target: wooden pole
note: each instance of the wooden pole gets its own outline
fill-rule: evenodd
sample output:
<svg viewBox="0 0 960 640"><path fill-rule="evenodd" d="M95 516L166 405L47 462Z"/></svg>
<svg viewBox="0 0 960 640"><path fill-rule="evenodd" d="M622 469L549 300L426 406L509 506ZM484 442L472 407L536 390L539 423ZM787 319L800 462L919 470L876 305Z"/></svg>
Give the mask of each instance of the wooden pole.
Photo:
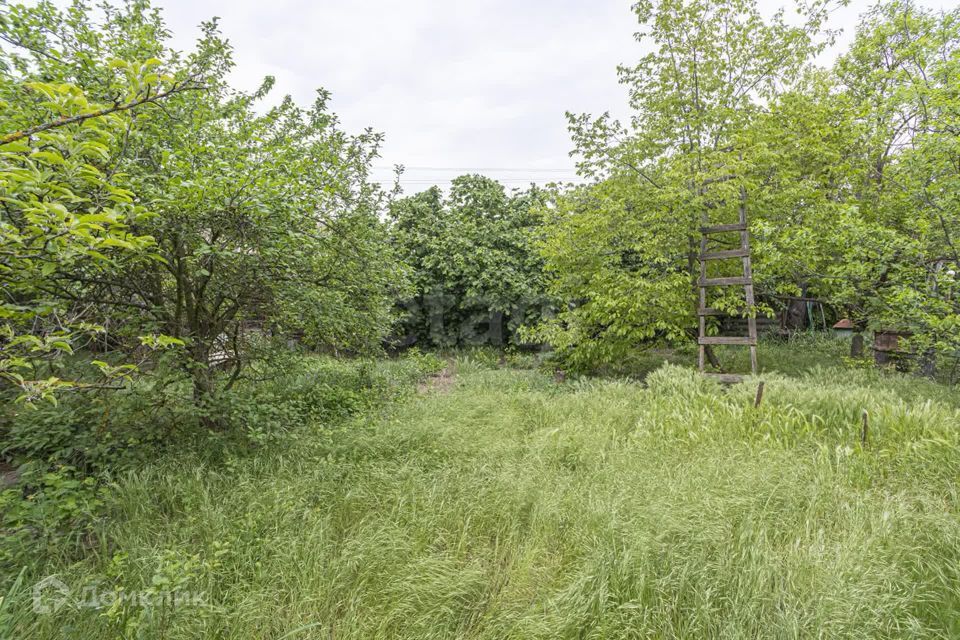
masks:
<svg viewBox="0 0 960 640"><path fill-rule="evenodd" d="M758 372L757 349L757 334L755 300L752 276L752 266L749 248L749 232L747 228L746 207L747 195L745 187L741 183L740 190L740 199L738 215L738 219L743 228L740 234L740 247L745 253L742 259L742 270L743 276L748 282L744 287L746 304L748 311L747 321L748 325L748 335L753 342L750 347L751 373L756 376ZM739 157L742 161L742 151Z"/></svg>
<svg viewBox="0 0 960 640"><path fill-rule="evenodd" d="M755 398L754 407L759 407L762 401L764 389L764 381L760 381L757 390Z"/></svg>

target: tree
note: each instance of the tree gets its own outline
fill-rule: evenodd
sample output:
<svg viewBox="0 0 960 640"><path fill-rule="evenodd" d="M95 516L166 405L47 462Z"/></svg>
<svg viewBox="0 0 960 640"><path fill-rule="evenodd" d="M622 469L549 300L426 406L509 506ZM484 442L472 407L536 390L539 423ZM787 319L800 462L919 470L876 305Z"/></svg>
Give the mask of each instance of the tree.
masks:
<svg viewBox="0 0 960 640"><path fill-rule="evenodd" d="M326 109L327 94L321 92L311 110L300 109L289 98L260 117L252 109L259 95L212 100L210 95L171 106L137 144L139 157L152 168L137 189L160 215L149 223L148 230L156 239L168 273L143 272L115 286L115 290L140 302L153 322L189 344L188 360L197 399L213 394L217 367L230 371L227 387L237 379L252 353L248 339L262 338L264 331L277 335L305 331L309 342L369 352L390 325L389 309L397 273L387 243L385 228L376 218L382 193L366 182L369 163L376 154L380 136L369 132L356 137L343 133ZM261 331L243 331L253 322Z"/></svg>
<svg viewBox="0 0 960 640"><path fill-rule="evenodd" d="M552 291L572 304L540 330L573 364L586 367L611 361L639 345L694 335L695 230L700 219L729 222L738 203L746 197L753 246L755 283L767 304L781 296L812 295L830 304L862 330L891 328L913 332L913 347L926 354L957 350L957 255L956 148L958 11L938 15L901 0L881 4L863 17L852 48L828 71L808 62L832 33L822 31L827 5L807 6L802 27L787 27L779 16L764 24L752 3L674 2L642 3L636 8L657 48L635 67L621 70L636 114L628 129L604 118L570 117L583 173L599 180L595 185L561 194L543 248ZM721 296L708 305L740 315L764 310L745 308L742 300ZM577 256L580 246L595 247L591 257ZM725 276L724 265L710 267Z"/></svg>
<svg viewBox="0 0 960 640"><path fill-rule="evenodd" d="M197 87L191 78L179 81L159 71L157 58L131 62L115 59L104 61L98 70L101 90L94 100L66 74L61 52L46 48L40 27L54 9L45 3L33 10L0 2L0 39L18 48L0 50L0 194L0 278L5 296L0 303L3 342L0 346L0 378L18 388L22 399L29 403L39 398L54 399L56 390L99 387L130 374L132 365L116 367L94 360L100 380L63 379L52 363L84 344L84 340L104 331L102 320L83 299L77 284L60 291L55 282L81 273L87 281L120 273L126 265L155 258L154 239L133 229L150 214L130 193L128 176L118 170L116 150L136 111ZM164 336L138 336L144 343L167 346L175 342ZM33 63L17 53L23 49L33 55Z"/></svg>
<svg viewBox="0 0 960 640"><path fill-rule="evenodd" d="M357 135L346 134L327 107L329 95L321 89L314 104L303 109L287 98L274 108L257 111L273 83L269 77L259 91L249 94L231 90L225 78L232 67L231 50L213 22L206 23L196 51L186 56L165 45L169 35L158 12L144 0L135 0L118 7L103 6L104 22L95 25L80 2L61 12L46 2L31 8L3 3L0 36L15 48L3 63L10 82L9 101L17 101L19 113L45 108L25 99L20 89L41 76L99 97L100 103L77 107L51 131L33 129L37 136L61 135L63 145L78 145L108 123L114 128L100 138L101 182L84 186L112 208L94 221L106 226L96 230L99 244L85 247L137 250L139 256L110 261L110 270L90 260L55 259L57 269L42 274L43 300L33 290L22 293L38 306L48 300L84 312L106 330L102 341L111 351L132 355L145 342L183 343L178 364L189 376L201 415L212 426L211 403L220 390L235 383L258 352L254 345L272 338L299 337L314 345L357 351L375 350L392 321L391 302L403 285L402 273L392 256L384 224L379 219L386 195L368 180L370 161L376 156L381 136L369 130ZM6 130L28 131L37 118L20 115ZM92 171L79 152L69 175ZM56 186L45 176L37 176L38 184ZM38 242L51 234L42 230Z"/></svg>
<svg viewBox="0 0 960 640"><path fill-rule="evenodd" d="M540 225L537 210L545 195L536 187L507 196L502 185L491 179L476 175L466 175L454 179L446 200L437 186L393 203L390 209L392 238L398 254L410 266L416 293L403 304L407 312L403 327L408 341L440 346L490 343L498 346L517 339L516 330L529 319L538 317L548 305L542 289L542 264L532 245Z"/></svg>
<svg viewBox="0 0 960 640"><path fill-rule="evenodd" d="M956 195L960 182L960 119L960 104L956 88L960 82L960 10L938 13L917 7L912 1L893 1L864 16L853 48L837 70L852 94L859 98L860 118L866 132L864 146L870 150L869 172L871 216L891 237L886 260L881 263L883 277L863 306L863 314L871 328L898 328L913 331L913 347L926 354L937 352L955 354L960 346L960 306L955 275L960 266L957 235L960 228L960 201Z"/></svg>
<svg viewBox="0 0 960 640"><path fill-rule="evenodd" d="M631 121L627 127L607 117L568 116L582 175L601 181L593 186L560 195L555 224L548 227L544 250L548 272L554 275L550 291L573 303L540 330L577 367L614 359L642 343L670 342L695 337L698 229L704 216L715 222L731 222L744 190L750 192L750 171L763 152L751 137L750 125L779 92L800 81L804 64L830 38L818 39L828 6L820 1L802 9L803 25L787 25L782 12L765 21L751 0L664 0L638 2L633 8L645 30L637 39L651 42L653 50L636 65L619 69L620 80L630 88ZM729 295L708 305L740 313L756 313ZM574 255L580 246L595 246L598 257L578 259ZM566 272L586 265L587 273ZM710 267L726 271L730 264Z"/></svg>
<svg viewBox="0 0 960 640"><path fill-rule="evenodd" d="M892 2L876 7L863 17L851 50L840 58L832 71L810 73L811 81L778 98L770 113L757 121L756 131L770 152L762 172L761 209L781 212L755 235L759 251L767 256L761 270L769 287L785 288L801 286L835 305L861 329L897 329L913 331L915 345L922 350L954 351L957 321L953 275L958 260L953 237L959 220L950 182L956 174L956 104L953 87L957 80L958 12L940 15L918 9L912 2Z"/></svg>

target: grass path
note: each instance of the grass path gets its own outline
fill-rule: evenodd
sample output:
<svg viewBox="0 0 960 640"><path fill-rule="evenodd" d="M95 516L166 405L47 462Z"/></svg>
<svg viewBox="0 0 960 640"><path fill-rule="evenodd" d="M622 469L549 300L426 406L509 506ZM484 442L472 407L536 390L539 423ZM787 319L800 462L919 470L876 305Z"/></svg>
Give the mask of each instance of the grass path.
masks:
<svg viewBox="0 0 960 640"><path fill-rule="evenodd" d="M430 376L418 385L418 392L422 394L433 392L447 393L453 389L455 385L457 364L455 359L450 359L442 370Z"/></svg>
<svg viewBox="0 0 960 640"><path fill-rule="evenodd" d="M752 409L754 385L723 389L675 366L659 370L642 385L612 382L564 383L532 371L499 369L461 360L456 373L380 418L358 421L335 433L316 431L293 453L239 462L228 470L159 465L120 482L119 497L100 555L58 571L71 586L97 579L135 591L163 587L203 593L204 606L139 607L128 603L110 610L71 609L42 619L34 637L265 638L945 638L960 636L960 519L958 515L958 414L956 405L911 381L886 381L874 374L826 370L805 378L768 377L763 406ZM860 410L871 411L872 445L866 450L857 445Z"/></svg>

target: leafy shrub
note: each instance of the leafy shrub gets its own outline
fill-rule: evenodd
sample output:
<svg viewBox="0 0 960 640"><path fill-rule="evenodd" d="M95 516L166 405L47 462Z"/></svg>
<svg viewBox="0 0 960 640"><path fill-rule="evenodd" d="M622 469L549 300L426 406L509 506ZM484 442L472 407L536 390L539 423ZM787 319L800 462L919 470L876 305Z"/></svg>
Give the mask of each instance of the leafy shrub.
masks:
<svg viewBox="0 0 960 640"><path fill-rule="evenodd" d="M315 428L339 422L402 395L415 380L442 367L442 360L412 349L400 359L381 362L313 357L300 359L284 375L252 385L239 387L219 397L216 408L229 430L237 434L243 434L253 443L258 445L281 440L303 425L310 425Z"/></svg>
<svg viewBox="0 0 960 640"><path fill-rule="evenodd" d="M72 467L60 466L46 471L42 465L27 465L22 470L18 485L0 492L0 523L4 534L0 550L0 567L21 566L39 549L76 548L84 544L104 502L104 489L93 476L85 476Z"/></svg>
<svg viewBox="0 0 960 640"><path fill-rule="evenodd" d="M159 448L183 445L189 428L197 423L197 410L189 398L185 380L175 374L161 371L140 379L134 384L122 390L92 394L64 395L58 404L39 403L34 409L8 406L3 426L0 430L0 446L5 457L15 461L41 461L53 465L69 465L85 473L132 468L153 456Z"/></svg>
<svg viewBox="0 0 960 640"><path fill-rule="evenodd" d="M91 534L106 499L108 478L140 467L162 455L170 456L191 454L214 465L244 455L255 455L265 444L275 448L297 443L302 433L330 427L408 393L417 379L444 365L438 358L413 350L401 358L386 361L352 360L297 356L290 358L267 380L249 381L220 394L203 410L217 416L220 429L204 432L196 428L199 418L187 380L168 374L141 379L127 389L107 395L65 397L58 406L48 404L8 413L0 438L3 455L19 466L20 482L0 493L0 525L4 534L0 543L0 570L21 566L40 549L57 548L70 555L92 542Z"/></svg>

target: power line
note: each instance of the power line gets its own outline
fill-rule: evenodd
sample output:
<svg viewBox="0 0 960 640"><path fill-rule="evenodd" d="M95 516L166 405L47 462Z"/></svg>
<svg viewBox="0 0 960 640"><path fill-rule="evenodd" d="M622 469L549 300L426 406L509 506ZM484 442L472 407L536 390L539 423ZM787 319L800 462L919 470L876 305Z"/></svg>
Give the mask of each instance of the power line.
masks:
<svg viewBox="0 0 960 640"><path fill-rule="evenodd" d="M576 174L576 169L570 168L545 168L527 167L523 168L515 167L447 167L425 166L408 166L404 165L404 171L430 171L453 172L515 172L538 173L565 173ZM374 166L373 169L380 170L394 170L395 166Z"/></svg>
<svg viewBox="0 0 960 640"><path fill-rule="evenodd" d="M525 179L499 180L494 181L503 184L527 184L533 182L574 182L574 179L566 180L551 180L532 178L524 180ZM401 179L397 181L401 184L450 184L454 181L441 179L437 180L405 180ZM395 180L371 180L371 182L375 182L379 184L393 184Z"/></svg>
<svg viewBox="0 0 960 640"><path fill-rule="evenodd" d="M456 178L435 176L429 177L413 177L407 178L400 175L399 182L452 182ZM522 181L555 180L564 178L564 176L524 176L521 177L490 178L499 181L514 181L512 182ZM373 180L383 182L393 182L396 178L378 178L374 177ZM569 179L579 179L579 177L574 176L570 176Z"/></svg>
<svg viewBox="0 0 960 640"><path fill-rule="evenodd" d="M570 181L575 182L583 180L577 176L531 176L533 177L513 178L509 177L505 178L501 178L491 177L490 179L499 182L565 182ZM434 182L447 183L452 183L454 179L446 177L416 178L405 178L401 177L398 182L413 183L430 183ZM396 178L385 178L371 177L371 181L380 182L395 182Z"/></svg>

